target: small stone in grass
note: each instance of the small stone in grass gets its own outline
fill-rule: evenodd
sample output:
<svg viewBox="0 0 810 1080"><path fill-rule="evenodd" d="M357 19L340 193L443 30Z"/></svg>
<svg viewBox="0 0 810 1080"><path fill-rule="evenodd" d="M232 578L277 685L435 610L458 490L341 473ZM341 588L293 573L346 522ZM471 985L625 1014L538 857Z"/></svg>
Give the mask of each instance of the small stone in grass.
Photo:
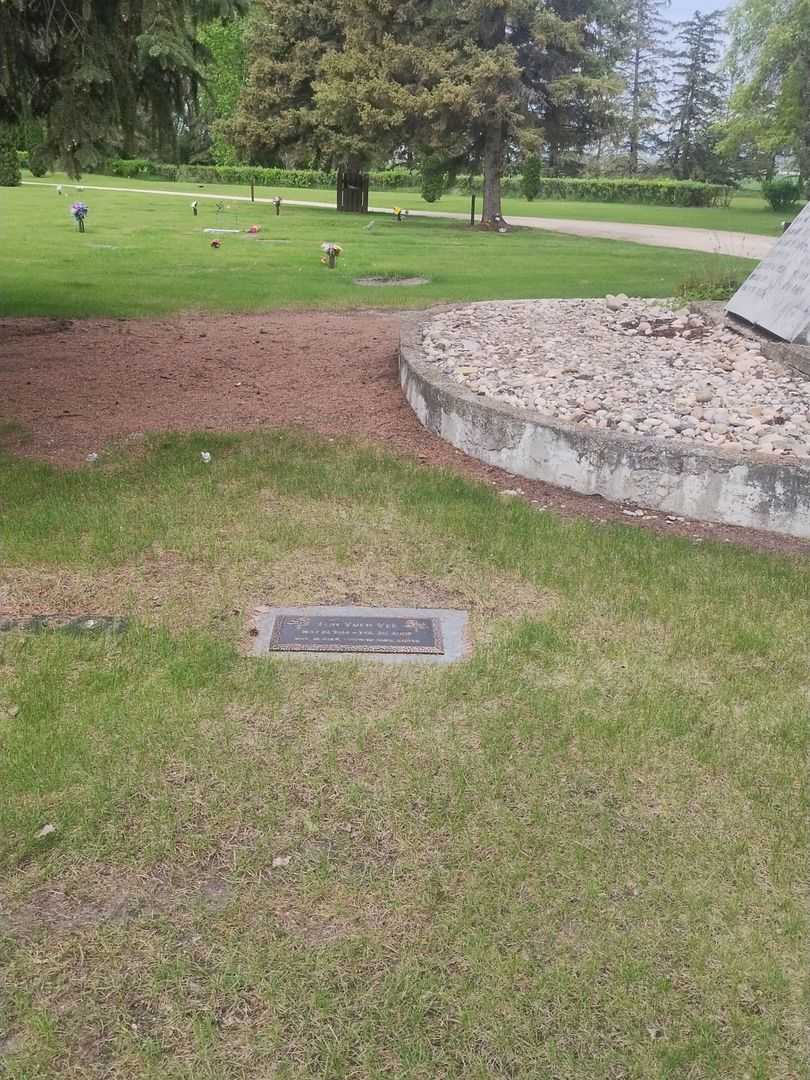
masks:
<svg viewBox="0 0 810 1080"><path fill-rule="evenodd" d="M291 856L275 856L272 861L272 868L283 868L289 865L291 861Z"/></svg>
<svg viewBox="0 0 810 1080"><path fill-rule="evenodd" d="M35 839L42 839L56 832L56 826L50 823L46 823L35 835Z"/></svg>

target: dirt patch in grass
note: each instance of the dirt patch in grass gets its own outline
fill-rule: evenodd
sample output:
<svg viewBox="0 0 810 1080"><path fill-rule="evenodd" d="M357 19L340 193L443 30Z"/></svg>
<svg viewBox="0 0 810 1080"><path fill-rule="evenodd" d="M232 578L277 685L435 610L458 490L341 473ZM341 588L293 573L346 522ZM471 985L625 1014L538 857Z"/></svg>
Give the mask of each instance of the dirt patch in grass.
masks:
<svg viewBox="0 0 810 1080"><path fill-rule="evenodd" d="M220 581L213 582L208 567L187 561L174 552L157 552L137 563L101 573L53 570L47 568L9 567L0 572L0 614L28 616L44 613L69 615L85 613L134 616L149 624L161 623L175 630L185 625L199 625L216 613ZM194 603L188 604L188 595L194 596Z"/></svg>
<svg viewBox="0 0 810 1080"><path fill-rule="evenodd" d="M230 904L238 911L254 910L258 917L275 925L276 929L313 946L327 943L382 922L384 916L358 910L354 895L341 902L340 888L321 900L303 898L290 881L288 867L308 854L301 851L282 865L273 866L271 859L261 871L254 870L249 874L234 874L230 853L216 866L207 861L184 866L158 865L141 874L129 868L87 862L66 868L58 886L49 881L39 884L41 868L21 872L13 889L0 887L0 932L20 940L47 933L48 938L90 934L104 927L120 927L168 916L177 926L224 911ZM318 855L311 841L309 855Z"/></svg>
<svg viewBox="0 0 810 1080"><path fill-rule="evenodd" d="M430 283L430 278L419 276L399 277L395 275L385 276L375 276L359 277L354 279L354 284L367 287L388 287L399 286L412 287Z"/></svg>
<svg viewBox="0 0 810 1080"><path fill-rule="evenodd" d="M554 596L535 587L522 576L471 563L464 553L434 537L428 545L410 522L387 510L368 508L360 521L355 508L338 500L306 500L268 491L258 498L254 515L221 523L228 540L252 551L251 557L219 558L217 544L203 554L159 549L122 566L103 571L56 570L46 567L7 567L0 570L0 613L10 616L96 614L124 615L173 632L216 625L219 631L230 629L246 648L251 643L249 619L260 606L325 604L456 608L470 611L470 629L477 643L490 640L504 624L524 617L542 619L554 605Z"/></svg>
<svg viewBox="0 0 810 1080"><path fill-rule="evenodd" d="M468 610L470 618L470 632L477 645L490 641L505 623L523 618L542 619L554 605L554 598L517 576L495 571L477 570L473 574L465 564L452 566L443 573L438 567L415 573L404 568L398 574L395 561L379 561L379 552L369 551L363 557L358 551L350 563L343 563L324 555L307 557L309 553L297 553L279 562L264 585L262 605L359 605L375 607L432 607Z"/></svg>
<svg viewBox="0 0 810 1080"><path fill-rule="evenodd" d="M389 451L412 456L427 464L451 468L504 489L516 489L529 502L573 518L579 516L697 539L729 540L762 550L807 551L807 542L748 530L668 519L666 514L649 514L642 521L623 516L621 507L599 498L577 495L538 481L523 480L469 458L424 430L401 394L397 371L399 316L371 311L348 313L278 311L263 315L214 316L195 313L166 319L119 320L7 319L0 322L0 420L12 420L30 433L26 440L7 433L5 448L63 465L75 465L112 443L137 439L145 432L202 430L247 431L268 426L301 427L323 436L348 436L380 443Z"/></svg>

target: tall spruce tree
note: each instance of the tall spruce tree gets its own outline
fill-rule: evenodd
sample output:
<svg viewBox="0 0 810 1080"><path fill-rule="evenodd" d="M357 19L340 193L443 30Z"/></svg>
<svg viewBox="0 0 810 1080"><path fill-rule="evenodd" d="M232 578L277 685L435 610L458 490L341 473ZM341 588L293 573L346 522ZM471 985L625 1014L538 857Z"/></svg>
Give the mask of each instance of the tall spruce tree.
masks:
<svg viewBox="0 0 810 1080"><path fill-rule="evenodd" d="M674 176L680 179L701 178L707 175L707 166L714 152L713 126L721 119L724 100L724 79L718 68L721 56L724 12L717 10L709 13L695 12L692 18L677 25L679 49L672 55L674 82L670 103L670 127L665 157Z"/></svg>
<svg viewBox="0 0 810 1080"><path fill-rule="evenodd" d="M244 7L244 0L5 0L0 3L0 120L15 123L31 115L46 121L48 152L74 176L114 146L134 153L139 120L155 133L156 150L170 153L176 137L176 117L190 97L196 94L205 54L195 35L202 22Z"/></svg>
<svg viewBox="0 0 810 1080"><path fill-rule="evenodd" d="M626 86L624 95L627 162L628 172L632 177L638 173L641 154L653 154L661 146L660 90L663 84L664 38L668 24L662 12L669 6L670 0L629 0L627 13L629 54L620 69L625 78Z"/></svg>
<svg viewBox="0 0 810 1080"><path fill-rule="evenodd" d="M611 0L549 0L544 4L535 4L533 16L527 23L515 25L514 38L519 44L519 66L531 113L542 130L549 171L553 174L565 173L570 166L569 157L577 155L615 129L619 120L618 106L622 83L616 69L626 50L627 20L623 6Z"/></svg>
<svg viewBox="0 0 810 1080"><path fill-rule="evenodd" d="M501 180L508 151L520 143L526 130L564 113L584 132L619 87L604 76L603 63L591 64L590 53L599 51L581 7L603 0L576 0L576 11L569 19L538 0L462 1L430 0L258 0L250 39L248 79L231 129L237 145L255 161L274 158L362 168L387 161L405 148L416 160L445 160L448 170L479 167L483 175L482 224L493 225L501 221Z"/></svg>

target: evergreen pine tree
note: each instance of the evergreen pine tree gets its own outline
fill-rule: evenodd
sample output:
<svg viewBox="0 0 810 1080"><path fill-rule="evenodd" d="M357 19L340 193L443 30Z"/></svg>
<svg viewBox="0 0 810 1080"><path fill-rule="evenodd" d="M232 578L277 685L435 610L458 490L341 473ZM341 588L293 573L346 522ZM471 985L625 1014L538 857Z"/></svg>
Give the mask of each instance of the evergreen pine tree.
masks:
<svg viewBox="0 0 810 1080"><path fill-rule="evenodd" d="M626 82L624 101L626 112L626 142L629 175L638 174L640 154L652 153L660 147L661 137L656 129L660 126L659 91L664 78L663 65L664 51L663 40L667 25L663 12L671 0L629 0L628 16L629 34L629 55L621 66Z"/></svg>
<svg viewBox="0 0 810 1080"><path fill-rule="evenodd" d="M594 29L600 25L598 0L576 0L570 13L568 0L555 0L565 15L538 0L466 1L452 4L436 0L259 0L249 41L248 78L231 130L238 147L253 160L281 159L358 169L386 162L405 149L417 160L445 160L449 173L462 168L480 169L483 178L482 223L490 227L501 222L501 180L508 152L513 152L526 128L550 123L554 114L556 145L586 141L603 120L620 89L618 82L607 74L609 50Z"/></svg>
<svg viewBox="0 0 810 1080"><path fill-rule="evenodd" d="M665 156L674 176L680 179L699 178L705 175L707 159L712 153L712 127L722 116L724 81L718 69L721 53L724 13L718 10L708 13L695 12L691 19L677 25L680 49L673 54L673 73L675 81L670 100L670 127Z"/></svg>
<svg viewBox="0 0 810 1080"><path fill-rule="evenodd" d="M121 142L127 155L134 153L139 124L153 132L156 151L171 154L176 140L177 118L189 100L195 99L206 53L195 36L202 21L245 7L245 0L59 0L58 4L26 0L2 0L0 6L0 119L14 123L31 115L46 121L48 150L73 176Z"/></svg>

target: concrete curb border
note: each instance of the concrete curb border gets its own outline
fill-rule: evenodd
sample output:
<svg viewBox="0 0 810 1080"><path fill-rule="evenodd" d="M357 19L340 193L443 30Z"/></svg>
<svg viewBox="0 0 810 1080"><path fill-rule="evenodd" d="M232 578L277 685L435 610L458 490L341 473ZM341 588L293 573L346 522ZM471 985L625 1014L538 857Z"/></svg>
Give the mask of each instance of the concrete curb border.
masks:
<svg viewBox="0 0 810 1080"><path fill-rule="evenodd" d="M612 501L631 501L641 506L699 520L753 528L806 539L810 537L810 466L797 463L786 464L760 455L678 446L664 441L585 428L542 415L537 412L483 399L436 371L421 358L422 327L432 316L423 312L402 316L399 368L402 391L423 426L470 456L519 476L540 480L584 494L599 494Z"/></svg>

